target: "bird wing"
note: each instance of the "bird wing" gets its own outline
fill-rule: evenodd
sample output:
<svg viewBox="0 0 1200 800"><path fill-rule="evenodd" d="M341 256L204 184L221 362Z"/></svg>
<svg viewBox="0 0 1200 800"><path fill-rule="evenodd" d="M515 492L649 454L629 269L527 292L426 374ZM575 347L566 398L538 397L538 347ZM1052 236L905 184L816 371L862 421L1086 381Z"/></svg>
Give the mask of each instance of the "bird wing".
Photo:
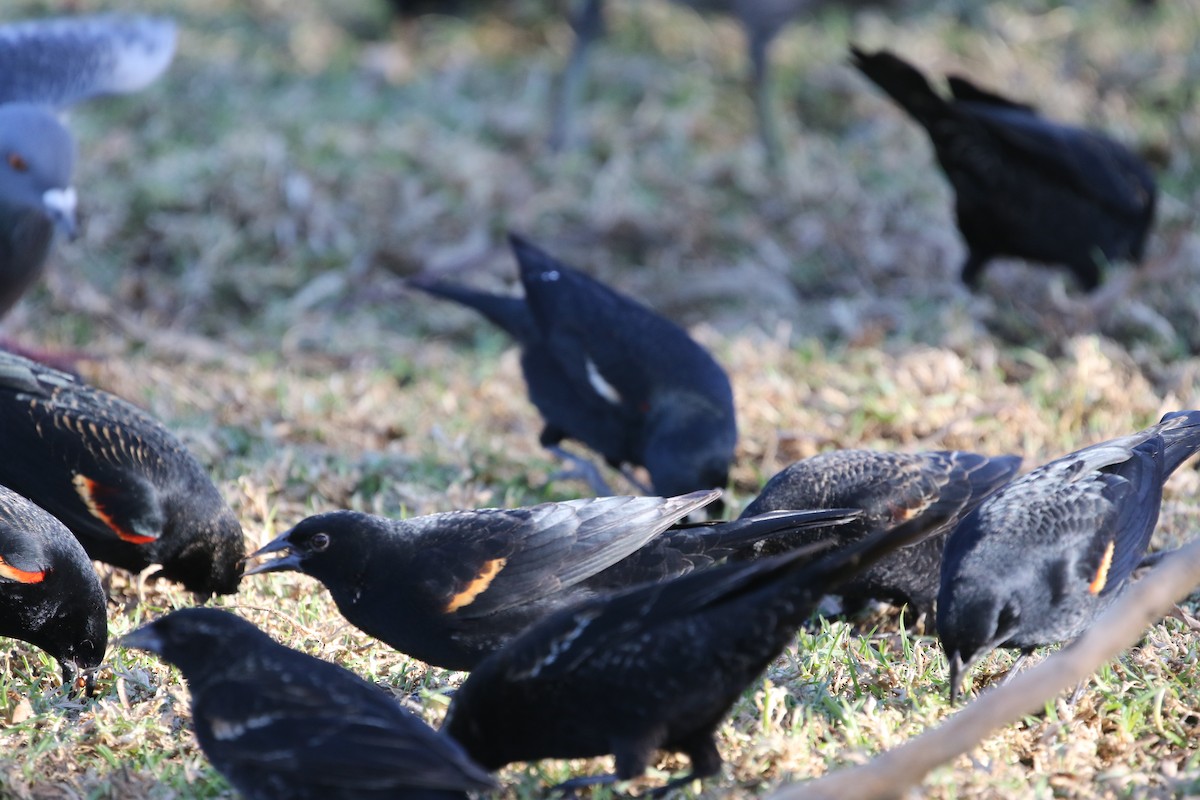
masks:
<svg viewBox="0 0 1200 800"><path fill-rule="evenodd" d="M259 681L252 675L228 678L198 695L192 709L198 738L215 763L233 764L236 770L260 771L265 782L274 774L285 774L295 781L344 789L385 789L391 787L421 787L452 790L488 789L494 785L485 772L470 761L458 745L403 710L382 692L364 684L357 692L346 692L347 687L310 674L288 681Z"/></svg>
<svg viewBox="0 0 1200 800"><path fill-rule="evenodd" d="M176 42L176 26L170 19L158 17L111 15L96 15L67 18L29 21L0 26L0 102L24 102L61 107L98 95L137 91L156 79L168 66L173 56Z"/></svg>
<svg viewBox="0 0 1200 800"><path fill-rule="evenodd" d="M1011 152L1028 162L1041 173L1054 177L1100 205L1119 214L1138 217L1145 214L1154 201L1156 188L1152 177L1144 163L1126 148L1109 138L1093 131L1052 123L1019 107L1004 107L985 103L965 102L955 106L968 113Z"/></svg>
<svg viewBox="0 0 1200 800"><path fill-rule="evenodd" d="M44 497L51 493L59 500L54 509L69 526L74 522L62 506L75 507L78 516L100 521L120 539L135 543L148 543L159 536L165 517L158 490L147 475L163 474L167 469L157 447L177 445L160 436L161 426L138 409L113 396L93 390L70 376L12 356L0 358L0 441L15 455L0 466L0 477L15 490Z"/></svg>
<svg viewBox="0 0 1200 800"><path fill-rule="evenodd" d="M445 595L444 611L466 619L483 617L504 609L532 602L586 579L631 554L683 516L715 499L720 492L702 491L674 498L610 497L544 504L520 509L488 509L439 515L434 527L422 536L416 567Z"/></svg>
<svg viewBox="0 0 1200 800"><path fill-rule="evenodd" d="M1165 479L1163 453L1166 445L1161 436L1155 436L1134 449L1127 460L1115 466L1112 474L1105 473L1108 483L1104 495L1116 509L1099 536L1095 537L1081 565L1093 593L1105 595L1119 588L1143 559L1156 526L1161 507L1163 483Z"/></svg>

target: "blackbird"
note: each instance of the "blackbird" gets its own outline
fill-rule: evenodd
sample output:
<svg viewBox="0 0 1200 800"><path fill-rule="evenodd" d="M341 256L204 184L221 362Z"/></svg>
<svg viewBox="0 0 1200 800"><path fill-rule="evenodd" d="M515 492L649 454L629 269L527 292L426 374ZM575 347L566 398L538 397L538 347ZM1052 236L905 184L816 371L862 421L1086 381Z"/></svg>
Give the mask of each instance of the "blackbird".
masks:
<svg viewBox="0 0 1200 800"><path fill-rule="evenodd" d="M44 650L58 661L62 670L64 687L75 687L77 677L82 677L90 693L93 676L105 653L107 642L107 615L106 596L84 549L64 525L44 510L10 489L0 486L0 634L31 643Z"/></svg>
<svg viewBox="0 0 1200 800"><path fill-rule="evenodd" d="M808 511L666 531L673 523L715 499L719 492L709 490L673 498L611 497L550 503L523 508L459 511L395 520L348 510L310 516L251 556L285 551L285 555L252 568L247 574L297 569L324 583L346 620L398 650L435 666L467 671L541 617L582 598L647 581L666 579L712 563L762 537L815 525L835 524L858 515L854 510Z"/></svg>
<svg viewBox="0 0 1200 800"><path fill-rule="evenodd" d="M1200 411L1170 412L1158 424L1131 435L1091 446L1050 462L997 491L966 516L946 542L938 600L937 633L948 660L952 703L957 697L961 677L973 664L996 647L1017 648L1023 657L1037 647L1070 640L1081 634L1127 585L1127 579L1142 560L1159 517L1164 480L1200 447Z"/></svg>
<svg viewBox="0 0 1200 800"><path fill-rule="evenodd" d="M0 350L0 446L10 455L0 461L0 483L27 497L66 524L92 558L136 572L159 563L161 576L181 583L189 590L203 594L236 592L245 551L240 523L205 471L181 442L146 412L69 374Z"/></svg>
<svg viewBox="0 0 1200 800"><path fill-rule="evenodd" d="M397 705L389 695L343 668L281 645L249 622L227 612L207 607L177 610L119 639L120 646L149 650L180 669L190 688L193 727L199 744L215 768L248 800L465 800L467 791L486 791L497 787L492 778L465 755L461 747Z"/></svg>
<svg viewBox="0 0 1200 800"><path fill-rule="evenodd" d="M691 759L691 774L662 788L715 774L722 762L713 733L734 702L794 638L797 627L809 617L821 596L895 548L912 542L921 532L911 529L873 535L814 561L807 547L764 559L720 565L660 583L646 584L583 601L546 617L480 663L455 693L443 728L480 764L491 770L516 761L615 755L616 773L598 780L631 779L643 773L656 749L681 751Z"/></svg>
<svg viewBox="0 0 1200 800"><path fill-rule="evenodd" d="M828 538L841 545L882 530L902 526L923 529L929 535L912 546L899 549L841 585L839 592L851 610L871 599L882 599L899 605L908 604L915 617L926 615L926 625L931 625L940 581L942 550L947 536L961 518L1016 474L1022 459L1016 456L988 456L962 451L929 451L910 454L857 449L830 451L793 463L770 479L755 500L746 507L742 516L751 516L772 510L796 508L810 509L843 507L863 509L863 516L845 525L814 528L794 538L773 537L752 548L755 555L778 553L791 546Z"/></svg>
<svg viewBox="0 0 1200 800"><path fill-rule="evenodd" d="M560 262L522 238L510 234L510 243L519 264L525 298L494 295L439 281L412 279L413 287L473 308L515 338L522 348L521 362L530 397L546 423L539 439L544 447L557 448L564 439L576 439L603 456L613 468L626 464L646 466L656 494L669 495L726 486L737 437L732 390L724 370L684 330L644 306ZM596 486L597 494L611 494L602 486Z"/></svg>
<svg viewBox="0 0 1200 800"><path fill-rule="evenodd" d="M1086 291L1096 288L1102 282L1101 263L1114 260L1140 261L1156 209L1157 188L1149 167L1127 148L1099 132L1047 121L1031 107L982 89L961 77L949 77L950 100L938 95L919 71L889 51L870 53L851 47L853 64L927 130L940 165L954 191L957 223L969 252L962 268L962 281L975 289L989 260L1004 255L1068 268Z"/></svg>

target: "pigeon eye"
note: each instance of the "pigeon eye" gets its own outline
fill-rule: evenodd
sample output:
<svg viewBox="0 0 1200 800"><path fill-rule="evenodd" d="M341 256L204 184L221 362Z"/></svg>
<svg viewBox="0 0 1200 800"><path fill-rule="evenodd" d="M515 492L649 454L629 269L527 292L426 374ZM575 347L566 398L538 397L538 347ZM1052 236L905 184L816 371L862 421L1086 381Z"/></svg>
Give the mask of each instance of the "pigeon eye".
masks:
<svg viewBox="0 0 1200 800"><path fill-rule="evenodd" d="M18 172L27 172L29 167L27 162L19 153L10 153L7 157L7 163L12 169Z"/></svg>
<svg viewBox="0 0 1200 800"><path fill-rule="evenodd" d="M321 532L314 535L310 541L310 549L314 551L322 551L326 549L330 542L328 534Z"/></svg>

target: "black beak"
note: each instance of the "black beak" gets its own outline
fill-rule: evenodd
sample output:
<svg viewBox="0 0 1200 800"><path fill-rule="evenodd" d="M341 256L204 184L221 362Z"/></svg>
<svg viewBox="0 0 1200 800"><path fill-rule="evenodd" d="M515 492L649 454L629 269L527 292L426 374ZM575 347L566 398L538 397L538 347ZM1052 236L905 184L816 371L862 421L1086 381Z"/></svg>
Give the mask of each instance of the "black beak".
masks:
<svg viewBox="0 0 1200 800"><path fill-rule="evenodd" d="M274 559L263 562L244 571L245 576L278 571L299 571L302 559L300 554L293 550L288 539L289 532L278 537L250 555L247 560L251 560L274 552L285 551L284 555Z"/></svg>
<svg viewBox="0 0 1200 800"><path fill-rule="evenodd" d="M960 683L964 669L964 665L959 653L956 651L948 655L949 667L950 697L950 703L953 707L957 702L960 690Z"/></svg>
<svg viewBox="0 0 1200 800"><path fill-rule="evenodd" d="M151 622L121 637L114 643L116 647L139 649L157 653L161 652L163 640Z"/></svg>

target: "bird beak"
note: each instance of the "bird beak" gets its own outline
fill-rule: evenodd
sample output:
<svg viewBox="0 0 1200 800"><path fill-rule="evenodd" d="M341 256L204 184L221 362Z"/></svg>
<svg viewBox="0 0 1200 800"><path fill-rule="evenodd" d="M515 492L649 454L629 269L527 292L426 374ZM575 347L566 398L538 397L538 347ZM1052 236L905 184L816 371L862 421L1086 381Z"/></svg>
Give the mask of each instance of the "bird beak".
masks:
<svg viewBox="0 0 1200 800"><path fill-rule="evenodd" d="M143 626L119 638L114 644L118 647L139 649L159 653L163 645L163 640L151 623Z"/></svg>
<svg viewBox="0 0 1200 800"><path fill-rule="evenodd" d="M302 558L300 554L292 549L288 537L290 531L273 540L246 558L250 560L275 552L286 551L283 556L257 564L244 572L245 576L277 571L300 570Z"/></svg>
<svg viewBox="0 0 1200 800"><path fill-rule="evenodd" d="M77 195L74 187L68 187L61 189L50 189L43 193L43 202L44 206L57 228L68 238L73 239L77 233L76 216Z"/></svg>
<svg viewBox="0 0 1200 800"><path fill-rule="evenodd" d="M950 704L953 706L957 703L960 687L960 682L964 668L960 653L956 651L949 655L949 659Z"/></svg>

